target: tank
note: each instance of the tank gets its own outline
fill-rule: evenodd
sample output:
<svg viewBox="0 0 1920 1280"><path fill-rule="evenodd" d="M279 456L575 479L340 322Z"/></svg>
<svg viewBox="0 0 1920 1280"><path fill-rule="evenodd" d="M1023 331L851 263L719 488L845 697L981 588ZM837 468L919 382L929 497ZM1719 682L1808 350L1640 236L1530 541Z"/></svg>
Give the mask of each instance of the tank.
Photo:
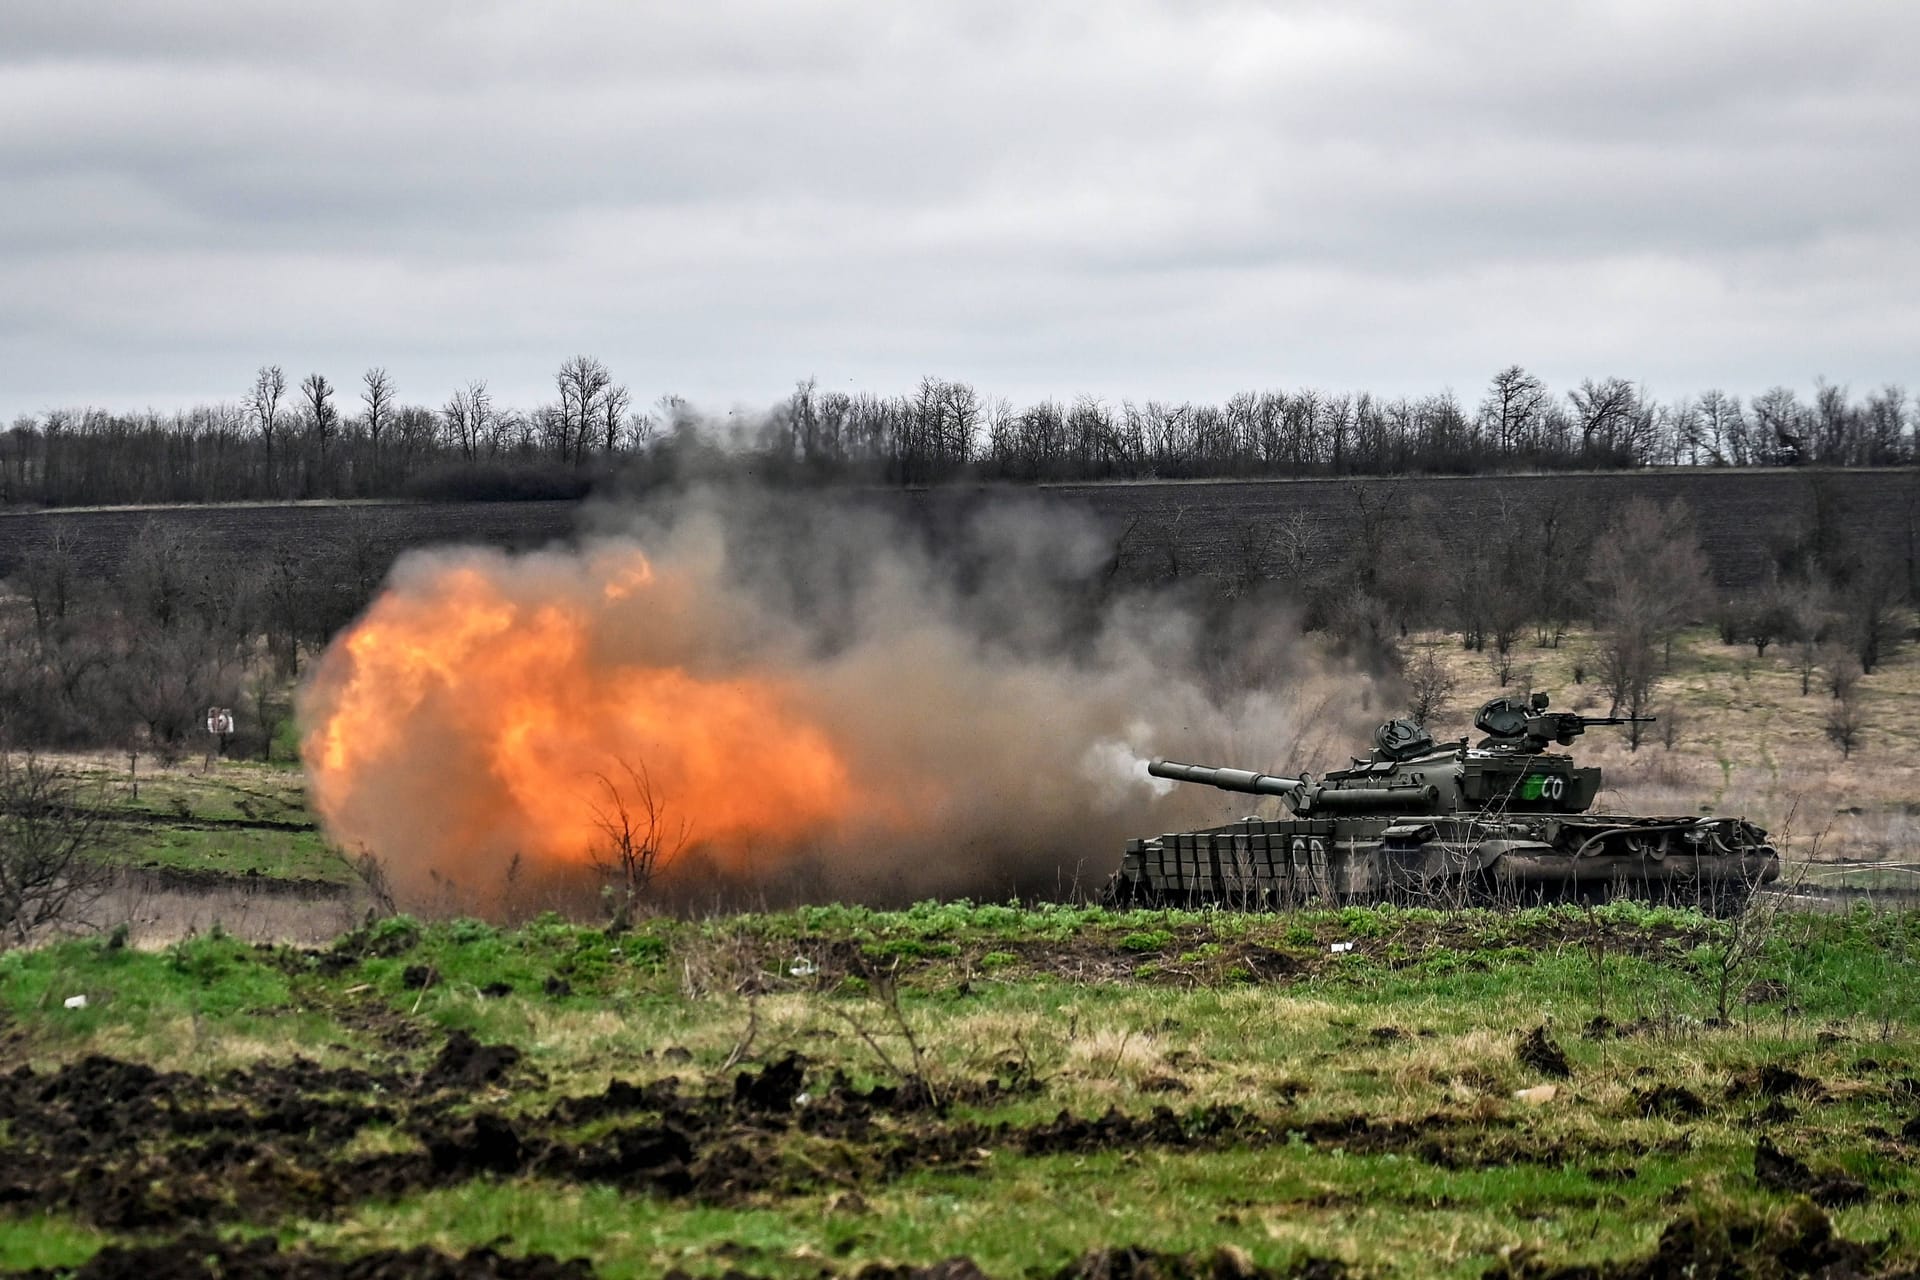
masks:
<svg viewBox="0 0 1920 1280"><path fill-rule="evenodd" d="M1629 717L1591 717L1549 710L1549 695L1536 692L1525 698L1502 697L1482 705L1473 724L1483 737L1438 743L1416 722L1397 718L1379 726L1369 755L1317 780L1157 760L1148 767L1153 776L1284 801L1291 818L1250 817L1225 826L1130 841L1109 893L1119 905L1215 903L1252 909L1297 905L1392 901L1441 905L1606 900L1619 897L1694 905L1723 914L1744 905L1758 887L1779 876L1779 858L1765 831L1737 817L1590 814L1601 787L1601 769L1577 764L1564 750L1592 726L1635 723Z"/></svg>

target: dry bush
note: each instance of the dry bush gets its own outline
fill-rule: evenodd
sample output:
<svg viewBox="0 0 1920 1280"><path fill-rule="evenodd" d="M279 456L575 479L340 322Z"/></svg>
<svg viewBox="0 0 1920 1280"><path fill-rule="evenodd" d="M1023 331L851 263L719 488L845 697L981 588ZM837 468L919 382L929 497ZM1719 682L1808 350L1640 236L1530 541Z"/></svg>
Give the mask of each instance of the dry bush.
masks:
<svg viewBox="0 0 1920 1280"><path fill-rule="evenodd" d="M1830 646L1822 656L1823 684L1834 699L1845 701L1851 697L1864 674L1860 663L1850 652L1838 646Z"/></svg>
<svg viewBox="0 0 1920 1280"><path fill-rule="evenodd" d="M1407 688L1406 712L1418 724L1426 728L1430 721L1446 711L1459 684L1459 680L1450 667L1439 655L1435 643L1422 645L1420 655L1408 662L1404 675Z"/></svg>
<svg viewBox="0 0 1920 1280"><path fill-rule="evenodd" d="M1857 694L1851 688L1831 706L1826 717L1824 729L1825 735L1841 752L1843 761L1849 759L1859 744L1865 725Z"/></svg>
<svg viewBox="0 0 1920 1280"><path fill-rule="evenodd" d="M14 942L24 944L39 930L94 926L91 912L115 879L113 869L99 858L107 839L98 797L86 796L70 772L38 756L0 752L0 949Z"/></svg>
<svg viewBox="0 0 1920 1280"><path fill-rule="evenodd" d="M1682 730L1686 727L1687 718L1674 703L1666 703L1655 709L1658 725L1658 733L1663 747L1671 752L1678 744Z"/></svg>

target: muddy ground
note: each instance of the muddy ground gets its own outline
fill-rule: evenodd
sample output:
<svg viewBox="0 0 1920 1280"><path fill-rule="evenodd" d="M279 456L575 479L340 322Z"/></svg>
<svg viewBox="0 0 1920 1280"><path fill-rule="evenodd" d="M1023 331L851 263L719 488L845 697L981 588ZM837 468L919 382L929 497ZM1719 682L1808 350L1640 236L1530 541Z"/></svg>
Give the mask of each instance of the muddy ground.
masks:
<svg viewBox="0 0 1920 1280"><path fill-rule="evenodd" d="M0 1078L0 1208L54 1212L155 1243L103 1251L80 1275L583 1276L593 1271L583 1260L512 1258L482 1249L458 1257L414 1249L343 1259L206 1233L210 1223L262 1227L293 1218L325 1218L357 1204L480 1178L526 1176L721 1205L837 1188L852 1197L914 1170L980 1171L1004 1156L1084 1155L1099 1152L1246 1150L1292 1143L1356 1154L1390 1153L1450 1171L1515 1166L1586 1169L1593 1203L1626 1205L1614 1188L1636 1177L1635 1162L1661 1150L1645 1141L1543 1141L1520 1112L1497 1117L1468 1107L1390 1123L1362 1114L1315 1114L1297 1089L1264 1105L1058 1115L1037 1123L981 1122L975 1113L1046 1089L1013 1061L987 1077L935 1087L917 1077L864 1089L792 1052L760 1067L699 1078L611 1079L604 1089L525 1109L512 1102L544 1084L513 1045L484 1043L459 1030L419 1050L428 1033L395 1014L383 1024L389 1051L373 1068L324 1067L302 1059L198 1077L96 1054L49 1071L22 1066ZM1767 1128L1838 1088L1882 1091L1900 1106L1920 1107L1920 1082L1901 1065L1862 1058L1844 1086L1777 1067L1734 1079L1715 1095L1656 1081L1633 1093L1630 1110L1687 1121L1736 1113L1758 1131L1752 1172L1760 1185L1810 1203L1786 1224L1677 1221L1655 1255L1593 1272L1558 1272L1524 1256L1505 1259L1495 1273L1516 1280L1710 1274L1844 1277L1875 1274L1876 1249L1837 1240L1817 1207L1840 1208L1876 1194L1865 1182L1773 1144ZM1079 1260L1062 1278L1207 1276L1227 1280L1263 1274L1229 1251L1203 1259L1121 1249ZM1514 1035L1515 1057L1546 1075L1565 1075L1565 1057L1544 1026ZM867 1280L979 1277L964 1258L932 1268L861 1274ZM1920 1117L1880 1142L1886 1157L1908 1162L1920 1153ZM1339 1262L1307 1259L1301 1272L1324 1278L1342 1274ZM1383 1042L1419 1033L1378 1026L1366 1038ZM1682 1151L1693 1141L1684 1125L1665 1143ZM1674 1271L1682 1262L1724 1269ZM669 1046L662 1062L685 1058Z"/></svg>
<svg viewBox="0 0 1920 1280"><path fill-rule="evenodd" d="M192 1069L162 1070L109 1037L54 1052L58 1004L0 1014L0 1230L37 1221L71 1222L108 1242L78 1273L89 1276L592 1276L600 1262L528 1251L488 1232L439 1253L406 1233L327 1235L365 1221L368 1208L508 1188L533 1199L583 1188L655 1214L797 1212L878 1218L929 1184L991 1202L1012 1177L1177 1164L1261 1169L1262 1185L1212 1191L1198 1253L1141 1248L1170 1242L1128 1233L1057 1268L1058 1252L1023 1280L1338 1280L1353 1265L1321 1238L1277 1271L1269 1248L1258 1265L1236 1245L1260 1223L1484 1211L1476 1186L1517 1187L1500 1206L1521 1216L1639 1216L1671 1223L1653 1251L1566 1270L1562 1255L1468 1251L1502 1280L1647 1280L1659 1275L1850 1278L1897 1274L1912 1249L1861 1233L1862 1214L1902 1222L1920 1162L1920 1070L1882 1027L1794 1033L1810 1043L1790 1057L1751 1049L1752 1027L1479 1010L1465 1023L1426 996L1370 1005L1368 983L1513 983L1532 994L1564 981L1523 975L1551 968L1551 956L1687 968L1712 938L1713 921L1666 915L1333 913L1218 920L1202 912L1098 920L1046 932L1047 912L1000 930L950 923L951 940L907 930L907 915L800 928L802 916L618 937L545 924L503 934L472 923L373 922L313 951L219 940L209 965L180 958L120 969L101 944L81 944L61 969L57 997L81 981L101 999L90 1011L110 1033L136 1024L120 1017L111 974L143 975L202 990L237 973L286 983L255 1012L319 1019L325 1060L269 1053L201 1068L195 1055L155 1056ZM1121 1078L1129 1040L1111 1037L1092 1058L1067 1030L1060 1049L1030 1056L977 1041L925 1073L903 1050L879 1071L855 1037L870 1033L846 1015L846 1044L812 1038L851 1008L879 1017L889 986L966 1017L1036 999L1098 1017L1103 1002L1123 997L1149 1011L1157 1047ZM873 1253L791 1257L725 1238L700 1239L688 1269L740 1280L1014 1280L965 1256L912 1267L864 1263ZM1200 1048L1205 1017L1242 1018L1265 1000L1312 1006L1311 1034L1273 1063L1283 1071L1225 1067ZM735 1047L678 1039L718 1000L753 1017L754 1001L818 1016ZM582 1069L553 1037L613 1017L645 1037L598 1051L613 1077ZM1743 1007L1769 1019L1815 991L1770 977L1735 989ZM1335 1164L1378 1161L1379 1182L1330 1176ZM352 1255L272 1240L355 1240Z"/></svg>

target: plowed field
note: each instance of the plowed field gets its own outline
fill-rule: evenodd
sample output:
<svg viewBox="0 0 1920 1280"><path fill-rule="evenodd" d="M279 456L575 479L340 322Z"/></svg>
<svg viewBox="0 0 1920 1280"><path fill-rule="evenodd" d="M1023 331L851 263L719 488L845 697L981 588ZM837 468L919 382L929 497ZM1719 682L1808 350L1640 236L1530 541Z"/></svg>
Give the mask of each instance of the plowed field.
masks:
<svg viewBox="0 0 1920 1280"><path fill-rule="evenodd" d="M1480 521L1504 509L1545 514L1556 509L1586 513L1601 521L1634 498L1684 501L1692 508L1717 582L1737 588L1755 583L1767 562L1769 538L1811 515L1820 485L1838 527L1854 537L1883 543L1901 556L1920 541L1920 474L1910 470L1829 472L1687 470L1539 476L1060 485L1026 489L955 488L909 492L860 490L860 497L932 520L1003 498L1034 499L1090 511L1117 531L1133 523L1171 541L1183 566L1193 573L1235 574L1243 529L1299 518L1330 543L1352 534L1363 506L1386 506L1431 535L1423 541L1437 558L1477 537ZM425 504L300 504L0 514L0 575L60 526L72 529L89 570L110 572L130 544L154 526L191 531L213 550L239 559L339 542L357 528L390 555L411 547L464 542L515 548L536 547L573 534L582 504L563 502Z"/></svg>

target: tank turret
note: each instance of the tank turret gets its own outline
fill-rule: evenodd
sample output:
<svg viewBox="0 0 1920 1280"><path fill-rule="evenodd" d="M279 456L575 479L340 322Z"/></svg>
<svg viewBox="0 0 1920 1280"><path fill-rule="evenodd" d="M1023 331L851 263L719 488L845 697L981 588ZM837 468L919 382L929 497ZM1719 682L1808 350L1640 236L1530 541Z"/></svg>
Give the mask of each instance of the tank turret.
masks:
<svg viewBox="0 0 1920 1280"><path fill-rule="evenodd" d="M1551 748L1569 746L1591 727L1651 722L1649 718L1551 712L1548 694L1534 693L1524 699L1502 696L1483 705L1473 721L1482 738L1439 742L1413 720L1389 720L1375 732L1371 752L1317 780L1155 759L1148 767L1153 776L1283 801L1291 818L1251 817L1230 826L1132 841L1113 885L1120 899L1301 901L1308 899L1463 898L1586 899L1622 896L1691 901L1717 908L1745 900L1757 886L1778 876L1778 858L1762 830L1736 817L1599 815L1590 812L1602 788L1601 772Z"/></svg>

